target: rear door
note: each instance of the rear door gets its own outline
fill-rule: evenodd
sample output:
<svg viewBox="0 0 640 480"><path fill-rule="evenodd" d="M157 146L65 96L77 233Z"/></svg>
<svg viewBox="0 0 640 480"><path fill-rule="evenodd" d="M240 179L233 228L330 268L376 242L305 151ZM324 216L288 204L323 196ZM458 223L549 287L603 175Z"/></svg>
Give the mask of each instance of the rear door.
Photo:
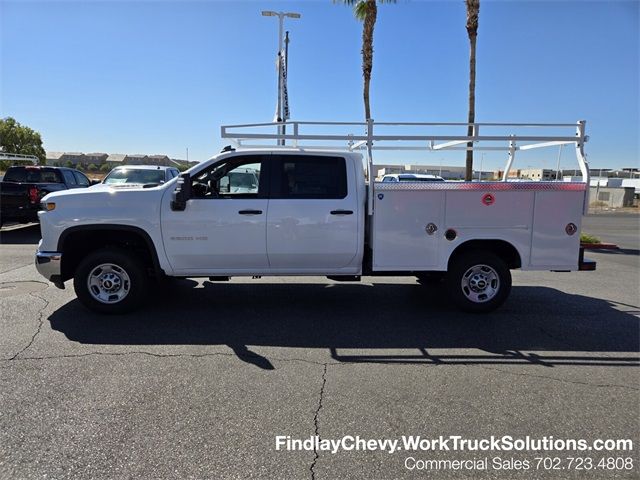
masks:
<svg viewBox="0 0 640 480"><path fill-rule="evenodd" d="M354 166L341 156L274 153L271 159L271 190L267 223L267 252L271 269L293 272L328 272L349 266L356 256L358 249L358 216L362 213L358 207Z"/></svg>

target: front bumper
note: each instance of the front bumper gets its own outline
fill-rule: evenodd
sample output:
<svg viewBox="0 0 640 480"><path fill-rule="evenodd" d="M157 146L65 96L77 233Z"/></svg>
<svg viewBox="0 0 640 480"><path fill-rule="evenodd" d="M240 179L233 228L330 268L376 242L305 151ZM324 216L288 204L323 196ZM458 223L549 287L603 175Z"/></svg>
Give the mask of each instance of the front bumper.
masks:
<svg viewBox="0 0 640 480"><path fill-rule="evenodd" d="M36 251L35 260L35 265L38 272L48 280L54 283L56 287L64 289L64 285L62 281L61 270L62 253L56 252L46 252Z"/></svg>

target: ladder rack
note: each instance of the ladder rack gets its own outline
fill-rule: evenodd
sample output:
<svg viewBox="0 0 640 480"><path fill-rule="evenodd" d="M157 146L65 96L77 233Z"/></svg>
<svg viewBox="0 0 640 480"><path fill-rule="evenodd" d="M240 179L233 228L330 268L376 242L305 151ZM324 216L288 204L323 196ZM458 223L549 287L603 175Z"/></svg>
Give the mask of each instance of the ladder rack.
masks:
<svg viewBox="0 0 640 480"><path fill-rule="evenodd" d="M221 137L229 139L239 148L306 148L349 151L366 150L367 156L370 206L373 198L373 150L430 151L454 150L507 151L507 160L502 179L506 183L517 151L521 151L573 144L583 180L589 186L589 169L583 146L588 140L585 130L586 121L582 120L575 123L466 123L376 122L369 120L365 122L338 122L294 121L229 125L221 126ZM257 140L277 141L276 145L257 144ZM534 134L529 130L536 130L542 133ZM401 130L393 134L388 130ZM470 127L472 134L467 135ZM589 206L585 200L585 209ZM288 140L291 144L285 145Z"/></svg>
<svg viewBox="0 0 640 480"><path fill-rule="evenodd" d="M39 161L38 157L33 155L16 154L12 153L0 152L0 161L9 161L13 162L24 161L34 163L32 164L37 165Z"/></svg>

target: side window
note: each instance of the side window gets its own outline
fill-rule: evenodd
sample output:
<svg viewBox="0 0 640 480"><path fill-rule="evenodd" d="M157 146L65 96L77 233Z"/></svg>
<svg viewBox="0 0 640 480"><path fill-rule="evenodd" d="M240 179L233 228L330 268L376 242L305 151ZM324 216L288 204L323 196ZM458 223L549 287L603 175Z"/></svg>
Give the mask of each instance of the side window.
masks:
<svg viewBox="0 0 640 480"><path fill-rule="evenodd" d="M87 177L83 174L79 172L75 171L73 173L79 186L85 187L89 187L90 183Z"/></svg>
<svg viewBox="0 0 640 480"><path fill-rule="evenodd" d="M61 183L59 176L55 170L53 170L43 169L41 178L42 182L51 183Z"/></svg>
<svg viewBox="0 0 640 480"><path fill-rule="evenodd" d="M68 170L64 170L62 171L65 181L65 183L69 186L77 186L77 183L72 171Z"/></svg>
<svg viewBox="0 0 640 480"><path fill-rule="evenodd" d="M324 199L341 199L347 197L347 175L345 159L340 157L297 155L273 155L278 159L275 164L273 192L270 198Z"/></svg>
<svg viewBox="0 0 640 480"><path fill-rule="evenodd" d="M265 198L266 180L261 174L263 170L263 156L257 155L251 156L235 156L216 163L205 170L195 175L192 179L192 198Z"/></svg>

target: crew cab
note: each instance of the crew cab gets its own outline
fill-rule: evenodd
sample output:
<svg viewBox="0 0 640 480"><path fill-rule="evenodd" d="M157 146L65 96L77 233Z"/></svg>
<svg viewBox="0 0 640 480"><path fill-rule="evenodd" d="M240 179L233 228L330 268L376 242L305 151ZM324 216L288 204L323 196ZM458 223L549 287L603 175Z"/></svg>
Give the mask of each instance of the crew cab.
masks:
<svg viewBox="0 0 640 480"><path fill-rule="evenodd" d="M88 187L93 183L82 173L75 169L44 166L13 166L8 168L0 185L0 225L13 221L21 223L36 221L41 199L49 193L63 190Z"/></svg>
<svg viewBox="0 0 640 480"><path fill-rule="evenodd" d="M140 305L154 277L207 277L213 280L227 280L233 276L325 276L333 280L358 281L363 276L415 276L425 285L441 278L451 298L464 310L483 313L499 307L511 292L511 269L564 271L593 270L596 264L583 259L579 243L579 233L589 182L438 182L370 182L365 173L373 168L358 151L279 146L266 148L229 148L164 184L149 188L115 189L103 184L85 190L51 193L43 199L40 217L42 236L35 259L38 271L60 288L71 278L79 300L92 310L107 313L121 313ZM563 136L550 138L582 145L584 134L577 139ZM369 133L367 143L386 140ZM513 143L515 137L506 134L504 138ZM457 142L470 140L463 134Z"/></svg>

